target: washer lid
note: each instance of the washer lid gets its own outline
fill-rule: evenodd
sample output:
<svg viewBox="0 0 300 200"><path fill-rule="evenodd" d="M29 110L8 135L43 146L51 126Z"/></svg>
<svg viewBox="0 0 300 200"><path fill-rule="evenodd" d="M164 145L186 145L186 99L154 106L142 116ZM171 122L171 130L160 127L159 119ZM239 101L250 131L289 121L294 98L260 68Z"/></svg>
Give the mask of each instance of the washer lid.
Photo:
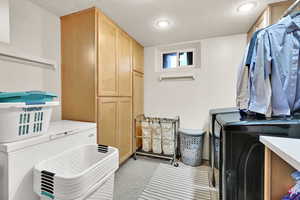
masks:
<svg viewBox="0 0 300 200"><path fill-rule="evenodd" d="M87 130L94 129L96 128L96 123L82 122L74 121L60 120L62 121L51 122L47 133L43 134L43 135L15 142L7 143L0 144L0 152L4 152L7 153L16 151L29 147L43 143L48 142L52 140L63 138L68 136L71 135L77 134Z"/></svg>
<svg viewBox="0 0 300 200"><path fill-rule="evenodd" d="M91 129L96 129L96 123L85 122L73 121L63 120L59 120L61 121L56 121L51 123L51 126L50 126L48 131L50 135L50 140L60 138L65 136L77 134Z"/></svg>

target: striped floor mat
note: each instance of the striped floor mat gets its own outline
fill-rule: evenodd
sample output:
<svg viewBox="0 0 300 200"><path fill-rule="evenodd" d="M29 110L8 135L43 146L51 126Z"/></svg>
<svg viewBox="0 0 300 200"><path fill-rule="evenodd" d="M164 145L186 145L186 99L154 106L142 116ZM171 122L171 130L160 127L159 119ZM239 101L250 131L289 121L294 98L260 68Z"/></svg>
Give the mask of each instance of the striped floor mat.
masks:
<svg viewBox="0 0 300 200"><path fill-rule="evenodd" d="M149 184L148 184L138 200L211 200L212 198L211 190L212 190L209 186L209 174L208 170L202 170L198 168L186 167L178 167L178 168L165 164L161 164L155 172Z"/></svg>

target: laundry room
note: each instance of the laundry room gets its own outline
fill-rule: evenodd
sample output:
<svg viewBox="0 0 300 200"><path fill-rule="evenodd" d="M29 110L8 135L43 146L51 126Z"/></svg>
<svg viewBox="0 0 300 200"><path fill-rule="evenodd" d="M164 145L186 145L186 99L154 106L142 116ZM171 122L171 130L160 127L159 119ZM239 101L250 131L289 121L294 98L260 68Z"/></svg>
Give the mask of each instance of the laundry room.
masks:
<svg viewBox="0 0 300 200"><path fill-rule="evenodd" d="M214 200L300 200L300 86L300 0L162 0L0 0L0 200Z"/></svg>

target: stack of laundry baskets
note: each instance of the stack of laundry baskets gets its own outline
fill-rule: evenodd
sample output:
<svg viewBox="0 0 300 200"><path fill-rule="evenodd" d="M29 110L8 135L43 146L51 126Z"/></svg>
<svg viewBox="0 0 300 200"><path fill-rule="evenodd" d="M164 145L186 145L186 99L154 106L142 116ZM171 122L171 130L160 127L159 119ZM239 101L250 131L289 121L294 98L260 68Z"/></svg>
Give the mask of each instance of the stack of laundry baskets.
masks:
<svg viewBox="0 0 300 200"><path fill-rule="evenodd" d="M51 117L54 106L58 106L59 102L54 100L57 96L54 94L42 91L28 91L24 92L0 92L0 143L7 143L19 141L27 139L34 137L40 136L46 133L48 129Z"/></svg>
<svg viewBox="0 0 300 200"><path fill-rule="evenodd" d="M57 156L44 161L34 167L34 191L40 196L42 200L50 199L61 200L91 200L95 199L100 200L113 200L114 175L119 165L118 151L116 148L99 145L84 145L65 152Z"/></svg>

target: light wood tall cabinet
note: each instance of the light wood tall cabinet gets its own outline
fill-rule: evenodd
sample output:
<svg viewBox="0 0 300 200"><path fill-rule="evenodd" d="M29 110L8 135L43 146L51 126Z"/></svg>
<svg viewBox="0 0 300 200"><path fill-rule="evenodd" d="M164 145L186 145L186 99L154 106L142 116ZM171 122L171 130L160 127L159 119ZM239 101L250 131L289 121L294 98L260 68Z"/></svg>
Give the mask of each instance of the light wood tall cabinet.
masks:
<svg viewBox="0 0 300 200"><path fill-rule="evenodd" d="M133 98L133 68L135 62L139 71L143 70L143 47L139 44L117 25L97 8L91 8L75 13L61 17L61 27L62 71L62 118L68 120L73 120L93 122L97 122L98 128L98 143L118 147L120 154L120 162L124 161L131 156L133 149L133 119L133 108L135 105Z"/></svg>
<svg viewBox="0 0 300 200"><path fill-rule="evenodd" d="M134 120L137 116L144 114L144 75L141 73L137 72L133 72L133 116ZM134 138L134 143L133 141L134 146L134 150L135 150L140 147L141 147L142 143L141 139L138 139ZM136 128L136 135L141 136L142 134L142 132L140 124L136 124L138 125Z"/></svg>
<svg viewBox="0 0 300 200"><path fill-rule="evenodd" d="M133 119L134 119L138 116L144 114L144 49L141 45L136 42L133 42L132 46L133 50L132 49L133 57ZM142 145L142 139L136 139L136 137L133 137L133 150L135 150L141 147ZM141 124L137 123L135 128L134 126L134 136L142 136L142 131Z"/></svg>

